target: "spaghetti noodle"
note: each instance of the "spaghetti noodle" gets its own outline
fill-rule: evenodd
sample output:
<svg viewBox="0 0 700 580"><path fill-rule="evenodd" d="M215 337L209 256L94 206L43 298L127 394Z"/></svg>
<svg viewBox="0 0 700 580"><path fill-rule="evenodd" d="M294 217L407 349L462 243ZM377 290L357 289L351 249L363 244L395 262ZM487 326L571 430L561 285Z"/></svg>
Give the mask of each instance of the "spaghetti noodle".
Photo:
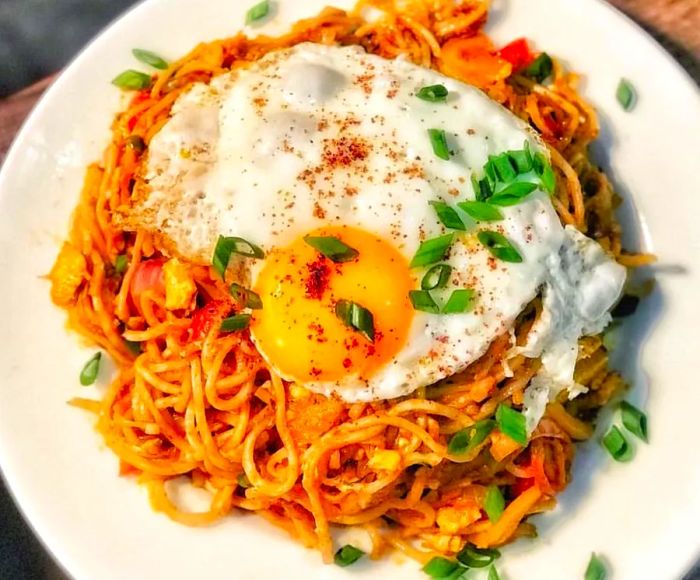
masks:
<svg viewBox="0 0 700 580"><path fill-rule="evenodd" d="M161 242L144 231L123 231L112 217L129 203L145 147L167 120L171 106L189 86L259 59L270 51L304 42L363 46L367 51L389 58L405 55L416 62L477 86L535 128L549 147L558 185L553 201L560 218L590 235L623 265L635 266L651 258L623 252L614 211L619 201L604 174L588 159L588 146L598 133L597 115L575 90L578 78L555 62L552 80L546 86L520 73L483 33L488 3L475 0L363 0L353 12L327 8L316 17L298 22L287 35L276 38L238 36L201 45L157 75L150 89L138 92L114 123L111 141L101 163L90 165L69 237L51 274L53 300L68 311L70 326L107 351L119 365L119 374L100 403L77 398L72 404L97 413L99 432L120 461L122 475L133 475L147 487L152 507L178 522L193 526L210 525L236 508L256 512L332 559L332 526L363 526L373 540L372 558L396 548L423 562L435 555L453 555L468 543L486 549L535 533L527 515L551 508L556 494L567 485L575 441L591 437L590 414L624 386L620 377L607 368L607 353L598 336L582 339L575 380L590 390L572 405L563 399L552 403L525 448L496 430L463 456L452 455L447 446L453 434L493 416L500 402L521 406L525 389L540 363L519 355L509 361L510 374L502 366L511 336L497 338L484 356L464 372L398 400L348 404L282 381L264 362L246 333L223 334L219 323L235 305L227 288L209 266L191 266L199 307L177 311L166 308L164 292L156 284L135 293L136 277L144 277L144 264L163 265ZM208 512L185 513L167 496L166 481L184 475L213 495ZM507 491L503 515L493 524L484 513L485 490L493 484ZM539 310L536 302L519 317L515 336L521 344ZM381 9L384 17L368 22L361 16L368 6ZM120 255L126 257L126 269L114 267Z"/></svg>

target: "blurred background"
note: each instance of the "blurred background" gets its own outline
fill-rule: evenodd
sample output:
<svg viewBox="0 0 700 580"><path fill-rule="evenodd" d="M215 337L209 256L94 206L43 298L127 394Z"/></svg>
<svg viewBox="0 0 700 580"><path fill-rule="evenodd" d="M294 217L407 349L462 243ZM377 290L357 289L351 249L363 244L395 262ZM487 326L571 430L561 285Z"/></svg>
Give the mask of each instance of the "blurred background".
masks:
<svg viewBox="0 0 700 580"><path fill-rule="evenodd" d="M7 142L28 107L40 93L44 85L39 85L15 97L10 96L60 70L83 46L115 17L134 4L136 0L0 0L0 162L3 156L3 129ZM629 14L658 39L686 69L696 81L700 83L700 0L609 0ZM19 514L0 479L0 580L22 580L26 579L61 580L65 577L52 561ZM685 580L700 580L699 570Z"/></svg>

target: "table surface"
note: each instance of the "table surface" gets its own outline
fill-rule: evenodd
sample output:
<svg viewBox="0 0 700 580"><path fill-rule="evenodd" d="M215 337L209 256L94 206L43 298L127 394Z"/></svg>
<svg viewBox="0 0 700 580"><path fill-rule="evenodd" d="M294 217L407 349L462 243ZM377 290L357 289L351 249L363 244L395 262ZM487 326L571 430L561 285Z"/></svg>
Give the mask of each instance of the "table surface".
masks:
<svg viewBox="0 0 700 580"><path fill-rule="evenodd" d="M629 15L654 36L681 64L700 85L700 0L608 0L614 5ZM15 566L8 568L23 578L42 578L46 580L61 580L65 577L44 552L10 500L0 480L0 519L3 523L4 533L0 535L0 548L4 558L15 559ZM3 159L17 131L35 103L54 78L49 77L0 102L0 164ZM684 580L700 580L700 566Z"/></svg>

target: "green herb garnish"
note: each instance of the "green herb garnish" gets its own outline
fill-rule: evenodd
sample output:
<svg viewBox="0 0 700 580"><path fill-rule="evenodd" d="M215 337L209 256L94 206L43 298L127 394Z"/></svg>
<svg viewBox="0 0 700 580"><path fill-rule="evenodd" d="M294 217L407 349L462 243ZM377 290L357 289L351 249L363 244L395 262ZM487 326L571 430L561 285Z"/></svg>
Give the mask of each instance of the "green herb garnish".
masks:
<svg viewBox="0 0 700 580"><path fill-rule="evenodd" d="M124 273L128 268L128 259L126 254L121 254L116 257L114 264L114 269L116 273L120 275Z"/></svg>
<svg viewBox="0 0 700 580"><path fill-rule="evenodd" d="M110 82L116 86L125 90L141 90L149 88L152 83L152 77L145 73L130 69L121 73Z"/></svg>
<svg viewBox="0 0 700 580"><path fill-rule="evenodd" d="M237 314L224 319L221 324L220 329L223 332L232 332L245 329L249 326L251 315L246 313L240 313L242 314Z"/></svg>
<svg viewBox="0 0 700 580"><path fill-rule="evenodd" d="M423 100L431 102L442 102L446 101L448 94L448 89L443 85L440 84L436 85L426 86L419 89L416 94L417 97Z"/></svg>
<svg viewBox="0 0 700 580"><path fill-rule="evenodd" d="M505 507L505 499L499 487L491 484L487 489L484 501L484 510L487 514L489 520L495 523L501 516Z"/></svg>
<svg viewBox="0 0 700 580"><path fill-rule="evenodd" d="M454 434L448 444L448 453L457 456L467 454L486 440L497 424L492 419L484 419Z"/></svg>
<svg viewBox="0 0 700 580"><path fill-rule="evenodd" d="M473 219L477 221L486 222L500 221L504 219L502 212L498 208L493 206L486 202L480 201L465 201L457 204L458 207L464 211Z"/></svg>
<svg viewBox="0 0 700 580"><path fill-rule="evenodd" d="M142 49L136 48L132 50L133 55L141 62L155 68L163 70L168 68L168 63L158 55L150 51Z"/></svg>
<svg viewBox="0 0 700 580"><path fill-rule="evenodd" d="M429 291L425 290L411 290L409 293L409 298L414 309L420 311L435 314L439 313L440 309L438 305L432 297Z"/></svg>
<svg viewBox="0 0 700 580"><path fill-rule="evenodd" d="M454 239L454 234L448 234L427 240L421 243L416 253L409 264L411 268L421 267L430 265L440 261L445 257Z"/></svg>
<svg viewBox="0 0 700 580"><path fill-rule="evenodd" d="M263 18L268 15L270 8L270 4L268 0L264 0L259 3L253 6L247 11L246 16L246 24L250 24Z"/></svg>
<svg viewBox="0 0 700 580"><path fill-rule="evenodd" d="M456 230L465 230L466 228L464 224L455 209L443 201L431 201L430 203L434 208L440 220L445 227Z"/></svg>
<svg viewBox="0 0 700 580"><path fill-rule="evenodd" d="M347 245L338 238L331 236L305 236L304 241L322 254L336 263L341 263L351 261L356 258L359 254L357 250Z"/></svg>
<svg viewBox="0 0 700 580"><path fill-rule="evenodd" d="M421 286L422 290L431 290L445 287L451 274L452 267L447 264L437 264L429 269L424 276L421 282Z"/></svg>
<svg viewBox="0 0 700 580"><path fill-rule="evenodd" d="M248 289L237 283L232 283L229 288L231 294L239 305L240 305L244 308L261 309L263 305L260 296L252 290Z"/></svg>
<svg viewBox="0 0 700 580"><path fill-rule="evenodd" d="M553 70L553 63L551 58L548 54L543 52L531 63L526 68L522 70L522 74L534 80L539 83L541 83L551 75Z"/></svg>
<svg viewBox="0 0 700 580"><path fill-rule="evenodd" d="M609 453L616 461L623 462L629 461L632 456L632 448L623 434L617 426L612 426L602 439L602 444Z"/></svg>
<svg viewBox="0 0 700 580"><path fill-rule="evenodd" d="M538 187L535 183L525 182L516 182L511 183L490 198L487 203L499 206L510 206L515 205L521 202Z"/></svg>
<svg viewBox="0 0 700 580"><path fill-rule="evenodd" d="M336 303L335 310L336 316L347 326L359 331L368 341L373 342L375 337L374 320L372 313L367 309L360 305L354 302L346 300L340 300Z"/></svg>
<svg viewBox="0 0 700 580"><path fill-rule="evenodd" d="M458 561L469 568L483 568L492 564L494 560L500 557L500 552L495 549L480 549L468 543L456 556Z"/></svg>
<svg viewBox="0 0 700 580"><path fill-rule="evenodd" d="M242 488L245 489L252 487L252 485L248 478L246 474L242 472L237 477L237 485Z"/></svg>
<svg viewBox="0 0 700 580"><path fill-rule="evenodd" d="M341 567L346 567L351 565L360 559L365 553L364 551L351 545L345 545L336 552L334 556L334 563Z"/></svg>
<svg viewBox="0 0 700 580"><path fill-rule="evenodd" d="M97 378L99 372L102 353L98 352L88 360L81 371L79 378L81 385L86 386L94 384Z"/></svg>
<svg viewBox="0 0 700 580"><path fill-rule="evenodd" d="M625 79L621 79L617 87L616 96L618 102L624 111L629 111L633 109L637 99L635 89L631 82Z"/></svg>
<svg viewBox="0 0 700 580"><path fill-rule="evenodd" d="M434 152L436 156L444 160L450 160L450 153L447 142L445 131L440 129L428 129L429 138Z"/></svg>
<svg viewBox="0 0 700 580"><path fill-rule="evenodd" d="M462 568L458 562L442 557L433 557L428 563L423 566L422 571L430 577L437 579L444 579L449 578L458 570Z"/></svg>
<svg viewBox="0 0 700 580"><path fill-rule="evenodd" d="M473 308L474 290L467 288L453 290L448 300L442 309L442 314L452 314L463 313L469 311Z"/></svg>
<svg viewBox="0 0 700 580"><path fill-rule="evenodd" d="M518 263L522 262L522 256L508 240L505 236L497 232L488 230L483 230L476 235L478 239L490 252L493 256L503 261L513 263Z"/></svg>
<svg viewBox="0 0 700 580"><path fill-rule="evenodd" d="M605 580L606 574L606 570L602 561L598 557L595 553L592 553L588 565L585 572L584 580Z"/></svg>
<svg viewBox="0 0 700 580"><path fill-rule="evenodd" d="M500 577L496 568L492 565L489 571L488 575L487 580L500 580Z"/></svg>
<svg viewBox="0 0 700 580"><path fill-rule="evenodd" d="M620 405L621 415L623 424L627 430L643 441L648 443L648 437L647 418L644 413L626 401L623 401Z"/></svg>
<svg viewBox="0 0 700 580"><path fill-rule="evenodd" d="M240 237L226 237L219 235L212 259L212 265L222 278L227 268L232 254L238 254L247 257L258 259L264 258L264 253L262 249L256 245Z"/></svg>
<svg viewBox="0 0 700 580"><path fill-rule="evenodd" d="M528 440L525 416L516 410L501 403L496 410L496 420L499 430L519 444L523 446L527 445Z"/></svg>

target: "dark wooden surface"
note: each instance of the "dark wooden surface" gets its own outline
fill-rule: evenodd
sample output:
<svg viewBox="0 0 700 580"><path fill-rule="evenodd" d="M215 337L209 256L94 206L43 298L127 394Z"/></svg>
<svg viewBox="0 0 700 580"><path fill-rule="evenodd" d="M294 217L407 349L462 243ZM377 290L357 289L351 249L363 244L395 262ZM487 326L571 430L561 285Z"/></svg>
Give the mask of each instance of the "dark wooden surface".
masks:
<svg viewBox="0 0 700 580"><path fill-rule="evenodd" d="M700 0L609 0L615 5L634 19L655 37L674 56L696 81L700 84ZM15 578L39 578L43 580L63 580L65 576L46 555L42 547L37 543L28 527L23 523L0 480L0 520L3 524L4 531L0 533L0 553L12 560L2 569L13 570ZM3 159L17 131L33 106L54 78L49 77L0 102L0 164ZM700 580L700 566L685 579Z"/></svg>

